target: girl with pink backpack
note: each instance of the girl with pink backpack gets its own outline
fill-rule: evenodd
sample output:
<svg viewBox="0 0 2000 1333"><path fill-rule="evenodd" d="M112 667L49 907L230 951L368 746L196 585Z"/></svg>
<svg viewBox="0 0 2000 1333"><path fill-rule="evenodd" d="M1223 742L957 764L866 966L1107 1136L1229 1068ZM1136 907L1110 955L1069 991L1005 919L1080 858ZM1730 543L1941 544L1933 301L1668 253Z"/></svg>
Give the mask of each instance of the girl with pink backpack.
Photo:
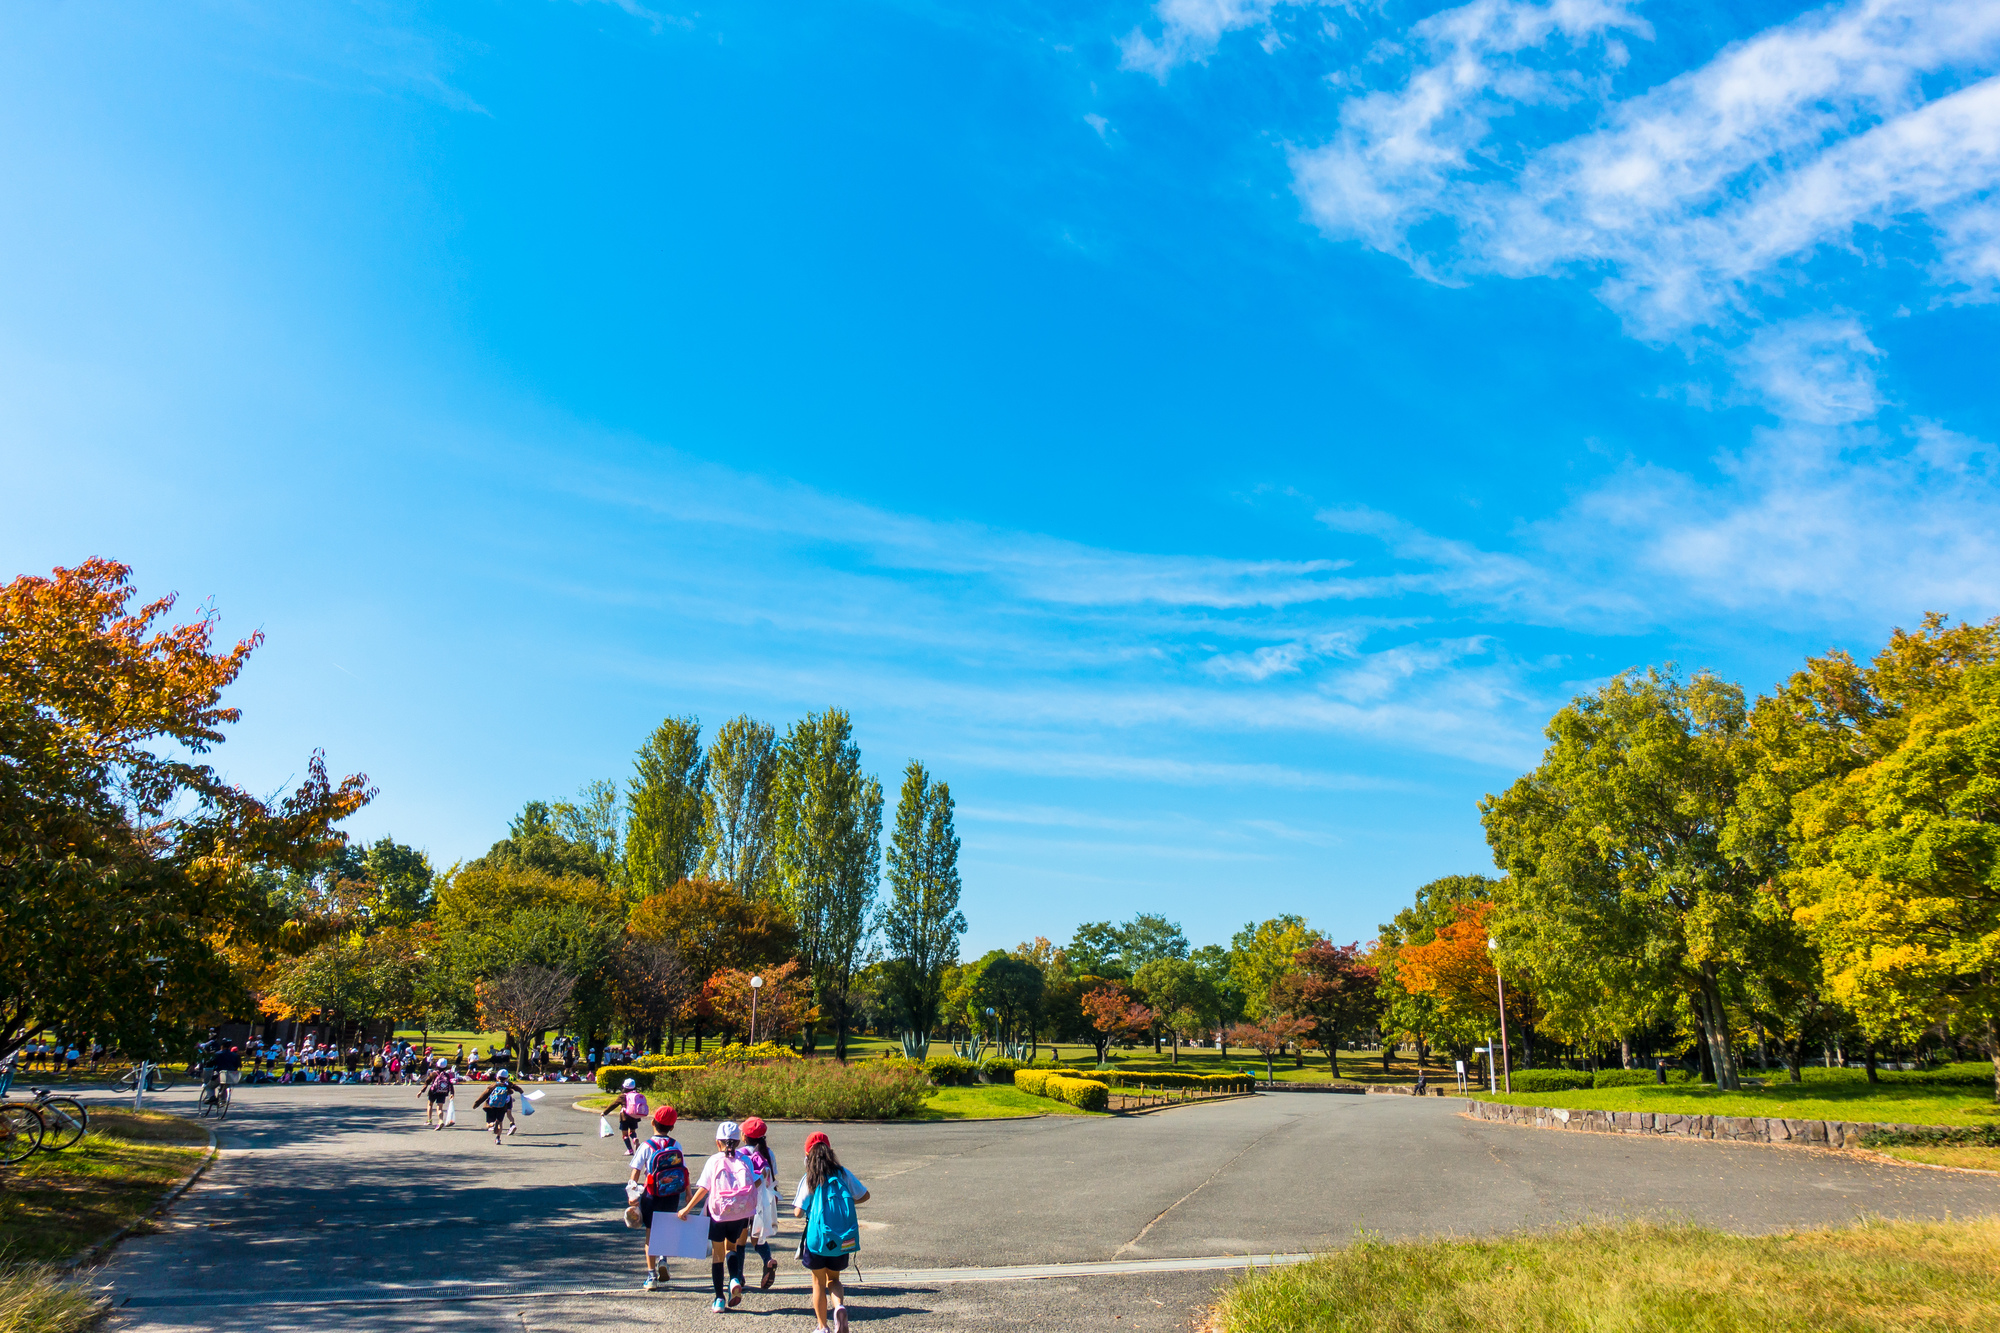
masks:
<svg viewBox="0 0 2000 1333"><path fill-rule="evenodd" d="M638 1146L640 1127L649 1114L649 1106L644 1093L638 1090L636 1080L628 1077L622 1082L619 1103L620 1116L619 1121L625 1155L629 1158L633 1156Z"/></svg>
<svg viewBox="0 0 2000 1333"><path fill-rule="evenodd" d="M743 1245L758 1204L762 1160L753 1153L739 1151L741 1129L734 1121L723 1121L716 1129L717 1151L706 1160L694 1193L677 1213L683 1220L704 1204L709 1223L714 1310L721 1313L740 1304L743 1297ZM726 1295L724 1284L725 1264L729 1277Z"/></svg>

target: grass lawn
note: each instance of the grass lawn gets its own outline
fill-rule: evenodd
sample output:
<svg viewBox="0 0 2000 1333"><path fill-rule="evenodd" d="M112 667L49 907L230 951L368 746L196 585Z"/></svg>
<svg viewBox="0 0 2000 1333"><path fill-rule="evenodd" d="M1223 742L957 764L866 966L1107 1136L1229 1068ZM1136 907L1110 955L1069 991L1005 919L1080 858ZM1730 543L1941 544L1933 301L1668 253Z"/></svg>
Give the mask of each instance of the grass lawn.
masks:
<svg viewBox="0 0 2000 1333"><path fill-rule="evenodd" d="M1885 1145L1871 1150L1907 1161L1932 1165L2000 1172L2000 1148L1968 1145L1894 1146Z"/></svg>
<svg viewBox="0 0 2000 1333"><path fill-rule="evenodd" d="M923 1120L955 1120L985 1118L1010 1118L1040 1115L1081 1115L1096 1114L1050 1099L1031 1096L1009 1086L946 1087L933 1090L923 1111L917 1118ZM580 1098L576 1104L596 1112L609 1108L617 1099L606 1094Z"/></svg>
<svg viewBox="0 0 2000 1333"><path fill-rule="evenodd" d="M1214 1326L1225 1333L1300 1333L1311 1329L1353 1333L1489 1333L1493 1330L1620 1330L1635 1333L1927 1333L2000 1328L2000 1218L1963 1222L1871 1222L1855 1227L1740 1238L1697 1227L1641 1223L1577 1228L1506 1239L1367 1243L1299 1265L1250 1275L1223 1297Z"/></svg>
<svg viewBox="0 0 2000 1333"><path fill-rule="evenodd" d="M206 1132L191 1121L163 1113L90 1108L91 1131L73 1147L57 1153L38 1153L17 1166L0 1168L0 1251L14 1261L62 1259L145 1214L160 1198L194 1169L206 1151Z"/></svg>
<svg viewBox="0 0 2000 1333"><path fill-rule="evenodd" d="M1584 1109L1964 1126L1995 1123L2000 1113L1990 1093L1961 1087L1843 1081L1777 1085L1728 1093L1687 1085L1647 1086L1544 1093L1476 1094L1480 1100L1523 1105Z"/></svg>
<svg viewBox="0 0 2000 1333"><path fill-rule="evenodd" d="M1030 1095L1010 1086L977 1085L962 1087L945 1087L934 1089L920 1118L926 1120L951 1120L1004 1117L1008 1118L1044 1115L1095 1115L1074 1106L1047 1098Z"/></svg>

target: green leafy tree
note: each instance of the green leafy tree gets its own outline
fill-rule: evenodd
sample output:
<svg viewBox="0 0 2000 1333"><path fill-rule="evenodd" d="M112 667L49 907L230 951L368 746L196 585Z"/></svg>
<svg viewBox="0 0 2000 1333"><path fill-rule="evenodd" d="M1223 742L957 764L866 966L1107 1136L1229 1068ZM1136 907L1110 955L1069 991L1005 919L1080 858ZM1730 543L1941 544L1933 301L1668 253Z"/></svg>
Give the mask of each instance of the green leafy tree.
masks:
<svg viewBox="0 0 2000 1333"><path fill-rule="evenodd" d="M1221 945L1209 944L1191 952L1189 959L1200 972L1203 983L1200 993L1208 1007L1197 1014L1199 1026L1217 1035L1223 1056L1227 1058L1228 1030L1244 1017L1246 999L1234 976L1230 952Z"/></svg>
<svg viewBox="0 0 2000 1333"><path fill-rule="evenodd" d="M525 803L520 814L510 823L508 836L494 843L485 855L467 864L469 868L528 871L557 877L566 876L605 877L604 869L592 849L566 838L557 825L554 807L546 801L532 800Z"/></svg>
<svg viewBox="0 0 2000 1333"><path fill-rule="evenodd" d="M758 896L773 889L774 819L773 797L779 762L775 729L742 715L718 729L707 756L707 783L702 793L703 876L728 882L747 895Z"/></svg>
<svg viewBox="0 0 2000 1333"><path fill-rule="evenodd" d="M1231 978L1244 998L1244 1013L1254 1020L1260 1020L1273 1011L1270 1004L1273 986L1292 970L1296 954L1320 937L1310 929L1302 916L1286 914L1257 923L1249 923L1231 938Z"/></svg>
<svg viewBox="0 0 2000 1333"><path fill-rule="evenodd" d="M906 1025L902 1041L907 1055L920 1060L938 1018L944 969L955 960L968 922L959 907L961 887L957 864L960 843L954 827L954 806L948 784L933 781L920 762L912 760L906 770L887 856L889 893L879 924L893 964L883 976L896 993L896 1007Z"/></svg>
<svg viewBox="0 0 2000 1333"><path fill-rule="evenodd" d="M775 821L775 868L781 899L797 924L802 957L813 977L817 1008L836 1023L836 1056L844 1059L848 1026L847 993L872 925L871 911L880 879L882 798L880 782L862 773L849 715L836 708L809 715L789 729L780 750Z"/></svg>
<svg viewBox="0 0 2000 1333"><path fill-rule="evenodd" d="M597 864L599 877L615 883L621 882L623 873L622 828L623 824L622 795L617 782L599 779L580 788L576 801L555 802L551 807L552 822L556 832L573 845L587 851Z"/></svg>
<svg viewBox="0 0 2000 1333"><path fill-rule="evenodd" d="M1203 967L1186 957L1165 956L1151 958L1138 967L1133 984L1158 1019L1153 1036L1157 1047L1159 1030L1163 1027L1171 1037L1173 1062L1178 1063L1178 1050L1184 1033L1203 1025L1217 1007L1217 998L1212 994L1210 977Z"/></svg>
<svg viewBox="0 0 2000 1333"><path fill-rule="evenodd" d="M708 764L701 748L699 721L691 717L666 717L637 753L634 776L628 785L625 845L626 887L634 900L691 877L700 863L703 849L703 803Z"/></svg>
<svg viewBox="0 0 2000 1333"><path fill-rule="evenodd" d="M1276 983L1274 999L1279 1010L1314 1020L1313 1033L1328 1055L1332 1076L1339 1077L1339 1045L1376 1022L1381 1013L1380 978L1373 960L1361 951L1358 942L1339 947L1323 940L1313 942L1295 956L1294 969ZM1384 1041L1384 1064L1386 1070L1389 1042Z"/></svg>
<svg viewBox="0 0 2000 1333"><path fill-rule="evenodd" d="M426 855L385 835L368 846L362 858L362 870L367 880L377 886L377 894L370 910L373 921L381 926L406 927L429 916L434 872Z"/></svg>
<svg viewBox="0 0 2000 1333"><path fill-rule="evenodd" d="M1506 960L1527 961L1543 989L1558 992L1615 983L1654 996L1685 994L1697 1014L1720 1087L1739 1087L1727 1007L1728 994L1760 960L1756 956L1767 917L1759 914L1758 874L1721 845L1749 748L1745 744L1746 712L1740 688L1703 672L1687 682L1667 672L1628 673L1560 711L1546 728L1550 745L1537 769L1480 805L1489 843L1511 882L1496 924Z"/></svg>

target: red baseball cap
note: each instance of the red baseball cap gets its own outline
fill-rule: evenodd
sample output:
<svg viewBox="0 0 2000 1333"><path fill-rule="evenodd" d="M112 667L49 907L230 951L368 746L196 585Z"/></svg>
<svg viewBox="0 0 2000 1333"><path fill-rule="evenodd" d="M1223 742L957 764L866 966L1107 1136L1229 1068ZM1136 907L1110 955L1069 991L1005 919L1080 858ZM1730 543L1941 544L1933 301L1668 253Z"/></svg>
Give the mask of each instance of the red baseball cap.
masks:
<svg viewBox="0 0 2000 1333"><path fill-rule="evenodd" d="M765 1137L768 1131L768 1125L759 1117L753 1116L741 1122L740 1131L745 1140Z"/></svg>
<svg viewBox="0 0 2000 1333"><path fill-rule="evenodd" d="M804 1150L808 1153L816 1146L820 1144L830 1144L830 1138L823 1132L815 1132L805 1140Z"/></svg>
<svg viewBox="0 0 2000 1333"><path fill-rule="evenodd" d="M651 1117L655 1124L663 1128L672 1128L677 1121L677 1112L675 1108L669 1105L662 1105L654 1110Z"/></svg>

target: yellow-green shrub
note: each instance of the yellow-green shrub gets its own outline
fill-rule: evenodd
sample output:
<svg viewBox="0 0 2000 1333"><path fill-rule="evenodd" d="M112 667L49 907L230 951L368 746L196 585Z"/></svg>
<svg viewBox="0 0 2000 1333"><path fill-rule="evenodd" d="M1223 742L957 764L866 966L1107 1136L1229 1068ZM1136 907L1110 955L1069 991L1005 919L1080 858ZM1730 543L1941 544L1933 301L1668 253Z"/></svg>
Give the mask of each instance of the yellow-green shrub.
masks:
<svg viewBox="0 0 2000 1333"><path fill-rule="evenodd" d="M1102 1112L1108 1108L1109 1090L1105 1084L1092 1080L1055 1075L1047 1078L1044 1095L1076 1106L1085 1111Z"/></svg>
<svg viewBox="0 0 2000 1333"><path fill-rule="evenodd" d="M720 1064L758 1063L771 1061L794 1062L804 1059L794 1049L768 1041L750 1045L734 1042L722 1047L711 1054L707 1063Z"/></svg>
<svg viewBox="0 0 2000 1333"><path fill-rule="evenodd" d="M622 1082L628 1078L633 1079L639 1091L650 1093L653 1089L655 1069L636 1065L624 1066L602 1066L597 1073L597 1082L600 1089L608 1094L622 1091Z"/></svg>

